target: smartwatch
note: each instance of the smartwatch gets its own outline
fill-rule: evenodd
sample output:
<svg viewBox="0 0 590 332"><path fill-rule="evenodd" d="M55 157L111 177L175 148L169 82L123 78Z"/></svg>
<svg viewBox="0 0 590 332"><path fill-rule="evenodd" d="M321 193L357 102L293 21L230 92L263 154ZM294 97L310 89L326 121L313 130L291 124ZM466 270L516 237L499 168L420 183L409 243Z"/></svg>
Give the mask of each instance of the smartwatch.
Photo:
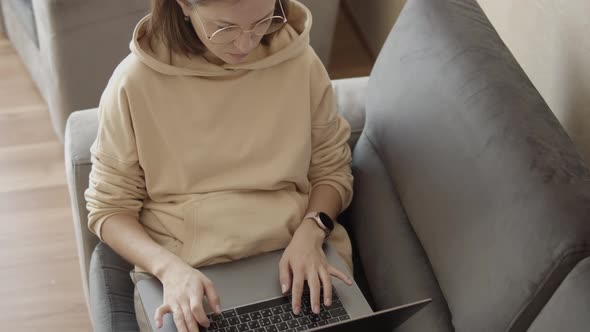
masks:
<svg viewBox="0 0 590 332"><path fill-rule="evenodd" d="M333 231L334 227L334 223L330 217L330 216L323 212L311 212L307 214L306 214L303 220L307 219L311 219L315 220L316 224L325 232L326 238L326 240L332 231Z"/></svg>

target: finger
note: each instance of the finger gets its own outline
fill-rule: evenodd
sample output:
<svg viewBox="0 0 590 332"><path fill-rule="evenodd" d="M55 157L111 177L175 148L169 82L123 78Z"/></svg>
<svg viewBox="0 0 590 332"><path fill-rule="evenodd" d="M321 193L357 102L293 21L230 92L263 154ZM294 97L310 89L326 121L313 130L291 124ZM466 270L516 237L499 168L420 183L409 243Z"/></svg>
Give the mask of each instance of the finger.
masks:
<svg viewBox="0 0 590 332"><path fill-rule="evenodd" d="M310 290L310 299L312 311L317 314L319 314L320 310L320 283L317 272L313 272L308 276L307 280Z"/></svg>
<svg viewBox="0 0 590 332"><path fill-rule="evenodd" d="M172 312L171 307L167 304L163 304L157 308L154 315L154 319L158 328L161 328L163 324L163 316L167 313Z"/></svg>
<svg viewBox="0 0 590 332"><path fill-rule="evenodd" d="M200 330L199 329L191 311L191 309L188 303L186 304L181 306L184 317L185 322L189 332L197 332Z"/></svg>
<svg viewBox="0 0 590 332"><path fill-rule="evenodd" d="M279 272L280 276L279 276L281 287L282 293L284 294L289 290L291 283L291 274L289 266L288 261L287 259L282 259L279 263Z"/></svg>
<svg viewBox="0 0 590 332"><path fill-rule="evenodd" d="M301 311L301 300L303 289L304 280L303 273L298 271L294 271L293 275L292 294L292 301L293 299L292 305L294 315L299 315Z"/></svg>
<svg viewBox="0 0 590 332"><path fill-rule="evenodd" d="M324 300L324 305L328 307L329 306L331 306L332 298L332 286L331 277L326 270L322 268L319 273L323 288Z"/></svg>
<svg viewBox="0 0 590 332"><path fill-rule="evenodd" d="M340 279L346 283L350 286L353 284L352 280L345 274L339 270L333 267L334 266L329 266L328 269L328 273L333 276L339 279Z"/></svg>
<svg viewBox="0 0 590 332"><path fill-rule="evenodd" d="M198 296L192 296L190 300L190 304L191 318L192 318L202 326L208 328L210 324L209 320L206 315L204 309L202 301L202 297Z"/></svg>
<svg viewBox="0 0 590 332"><path fill-rule="evenodd" d="M180 307L176 306L177 307L174 307L172 311L173 315L173 319L177 328L178 332L188 332L188 330L187 326L185 322L185 318L182 310Z"/></svg>
<svg viewBox="0 0 590 332"><path fill-rule="evenodd" d="M218 295L217 294L213 283L209 280L204 283L205 296L206 294L207 298L210 307L215 313L220 314L221 314L220 300Z"/></svg>

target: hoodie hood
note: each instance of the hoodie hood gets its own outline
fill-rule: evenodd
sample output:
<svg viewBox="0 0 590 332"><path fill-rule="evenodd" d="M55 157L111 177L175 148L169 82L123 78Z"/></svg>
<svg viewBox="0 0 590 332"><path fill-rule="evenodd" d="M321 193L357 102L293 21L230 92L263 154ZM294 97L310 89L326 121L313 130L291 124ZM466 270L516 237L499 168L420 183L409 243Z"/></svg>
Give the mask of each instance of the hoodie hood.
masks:
<svg viewBox="0 0 590 332"><path fill-rule="evenodd" d="M154 70L163 74L179 76L232 76L247 71L268 68L289 60L302 54L309 46L309 35L312 24L312 17L310 11L302 4L295 0L291 0L289 6L289 12L285 26L271 39L269 45L259 44L246 59L243 63L217 65L206 60L203 56L197 55L187 56L173 52L159 39L155 38L151 42L151 49L145 33L151 14L144 17L135 27L130 45L131 52L143 63Z"/></svg>

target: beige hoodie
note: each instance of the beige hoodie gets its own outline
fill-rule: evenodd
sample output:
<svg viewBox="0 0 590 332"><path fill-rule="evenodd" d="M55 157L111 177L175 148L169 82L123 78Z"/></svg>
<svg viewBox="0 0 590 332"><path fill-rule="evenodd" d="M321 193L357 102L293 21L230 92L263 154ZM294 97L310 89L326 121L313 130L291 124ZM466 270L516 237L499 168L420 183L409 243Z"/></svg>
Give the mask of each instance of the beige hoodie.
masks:
<svg viewBox="0 0 590 332"><path fill-rule="evenodd" d="M148 16L137 24L130 47L132 51L115 70L100 100L98 136L91 149L93 166L86 195L90 230L101 237L101 226L107 218L120 213L137 217L149 235L158 243L194 267L225 262L286 247L304 217L312 187L322 184L333 186L341 196L343 209L349 205L352 198L351 152L347 143L351 128L336 112L335 101L329 78L321 62L309 45L311 13L301 4L292 0L287 24L267 46L259 45L242 65L216 65L199 56L189 58L170 52L162 43L153 43L153 52L143 37ZM343 227L337 223L330 242L352 268L350 241Z"/></svg>

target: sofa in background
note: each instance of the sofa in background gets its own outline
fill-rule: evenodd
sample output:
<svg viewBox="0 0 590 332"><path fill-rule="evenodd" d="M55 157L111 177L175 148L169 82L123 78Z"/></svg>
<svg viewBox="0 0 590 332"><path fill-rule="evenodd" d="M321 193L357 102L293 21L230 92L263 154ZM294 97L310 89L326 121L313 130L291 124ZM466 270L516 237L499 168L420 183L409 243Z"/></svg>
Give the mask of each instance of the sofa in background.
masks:
<svg viewBox="0 0 590 332"><path fill-rule="evenodd" d="M5 34L4 20L3 16L2 1L0 0L0 34Z"/></svg>
<svg viewBox="0 0 590 332"><path fill-rule="evenodd" d="M97 106L103 90L115 67L129 52L129 44L135 24L150 11L150 0L20 0L1 0L7 35L19 54L48 105L52 123L58 139L63 140L67 117L74 111ZM314 27L311 34L312 45L326 66L328 65L340 0L302 0L310 9L314 17Z"/></svg>
<svg viewBox="0 0 590 332"><path fill-rule="evenodd" d="M351 122L355 194L352 205L339 219L349 232L353 241L356 279L374 309L378 310L429 297L434 301L397 330L404 332L446 331L517 331L552 332L558 330L577 332L587 331L590 321L590 171L553 114L499 37L475 0L408 0L378 58L370 77L334 82L339 112ZM84 282L88 289L91 316L96 331L117 331L137 329L133 306L133 285L127 272L133 267L88 231L84 195L91 166L89 148L97 132L96 110L74 112L68 121L65 150L67 171Z"/></svg>

